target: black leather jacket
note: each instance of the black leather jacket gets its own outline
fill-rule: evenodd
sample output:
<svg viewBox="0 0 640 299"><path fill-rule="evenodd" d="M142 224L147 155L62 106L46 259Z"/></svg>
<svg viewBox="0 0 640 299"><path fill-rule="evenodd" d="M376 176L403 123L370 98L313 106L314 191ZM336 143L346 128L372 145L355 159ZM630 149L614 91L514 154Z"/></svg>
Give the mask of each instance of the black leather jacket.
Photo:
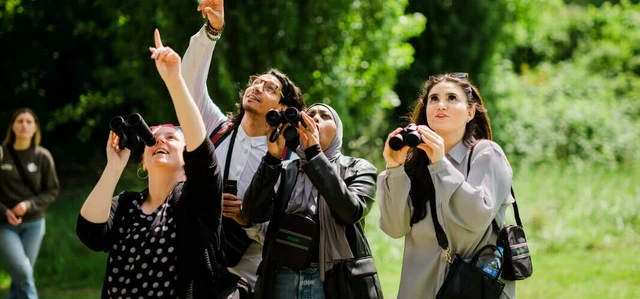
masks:
<svg viewBox="0 0 640 299"><path fill-rule="evenodd" d="M336 162L337 168L321 153L314 157L306 164L302 168L313 184L326 201L333 217L337 223L345 226L347 239L355 257L372 256L364 234L364 218L368 213L374 201L376 186L377 169L368 161L341 155ZM256 298L273 298L273 284L277 266L270 257L271 253L271 245L274 241L278 230L280 221L290 197L296 183L299 164L298 160L293 161L283 169L282 163L275 166L270 166L264 157L243 199L243 212L250 223L258 223L270 221L263 251L263 261L258 269L259 278L256 287ZM277 192L273 191L279 178L281 180Z"/></svg>

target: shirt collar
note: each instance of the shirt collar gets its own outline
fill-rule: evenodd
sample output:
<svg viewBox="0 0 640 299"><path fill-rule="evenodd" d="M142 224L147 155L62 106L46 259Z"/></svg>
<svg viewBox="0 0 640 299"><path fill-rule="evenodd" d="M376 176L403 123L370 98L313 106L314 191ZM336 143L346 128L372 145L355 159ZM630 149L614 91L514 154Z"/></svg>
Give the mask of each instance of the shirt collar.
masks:
<svg viewBox="0 0 640 299"><path fill-rule="evenodd" d="M240 125L236 127L238 131L236 136L236 140L243 142L247 137L248 139L248 137L246 133L243 129L241 125Z"/></svg>
<svg viewBox="0 0 640 299"><path fill-rule="evenodd" d="M238 126L238 132L236 138L239 142L242 142L249 141L253 147L258 146L266 145L267 141L267 139L266 135L261 136L249 137L243 129L242 126Z"/></svg>
<svg viewBox="0 0 640 299"><path fill-rule="evenodd" d="M468 149L466 145L465 145L463 141L461 141L451 149L447 154L450 157L454 160L459 164L461 164L466 156L468 151Z"/></svg>

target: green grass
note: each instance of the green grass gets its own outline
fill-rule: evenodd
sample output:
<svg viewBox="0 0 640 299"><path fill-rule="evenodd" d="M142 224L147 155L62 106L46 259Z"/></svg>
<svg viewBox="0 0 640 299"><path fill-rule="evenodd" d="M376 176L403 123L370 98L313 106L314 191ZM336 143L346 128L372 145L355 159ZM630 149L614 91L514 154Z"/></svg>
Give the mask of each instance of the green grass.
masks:
<svg viewBox="0 0 640 299"><path fill-rule="evenodd" d="M515 172L514 187L522 220L533 256L534 273L531 278L517 283L518 298L640 298L640 262L637 258L640 254L640 207L640 166L617 170L564 168L560 169L549 166L541 166L535 169L523 169ZM373 250L385 297L395 299L397 295L402 260L403 240L393 240L378 229L379 211L376 206L368 217L367 236ZM507 217L508 224L514 222L512 212Z"/></svg>
<svg viewBox="0 0 640 299"><path fill-rule="evenodd" d="M640 274L640 261L636 258L640 253L640 248L639 247L599 249L557 253L542 253L533 256L534 266L534 275L530 278L517 284L518 298L640 298Z"/></svg>
<svg viewBox="0 0 640 299"><path fill-rule="evenodd" d="M640 167L612 171L597 169L559 169L544 166L534 169L521 169L515 173L514 187L533 256L534 276L517 284L518 298L640 298L640 258L640 248L636 244L640 244L640 187L636 186L640 178ZM36 268L36 280L42 298L98 298L103 277L106 255L89 251L75 237L75 221L82 202L98 178L64 183L64 191L57 201L47 212L47 232ZM392 239L378 229L379 212L376 206L368 217L367 226L367 236L373 250L385 297L394 299L397 295L403 251L403 239ZM6 297L6 289L10 283L8 277L0 265L0 298ZM141 188L134 177L130 186L120 186L117 190Z"/></svg>
<svg viewBox="0 0 640 299"><path fill-rule="evenodd" d="M573 244L567 243L567 251L540 251L540 243L528 236L529 243L533 248L533 257L534 273L532 277L526 280L517 282L517 298L640 298L640 274L640 259L635 258L640 254L640 247L631 245L627 246L588 249L582 248L576 248ZM373 221L368 230L367 235L373 250L383 289L386 298L396 298L398 291L402 258L403 241L391 239L379 230L375 230ZM379 218L379 212L376 208L372 213L372 218Z"/></svg>

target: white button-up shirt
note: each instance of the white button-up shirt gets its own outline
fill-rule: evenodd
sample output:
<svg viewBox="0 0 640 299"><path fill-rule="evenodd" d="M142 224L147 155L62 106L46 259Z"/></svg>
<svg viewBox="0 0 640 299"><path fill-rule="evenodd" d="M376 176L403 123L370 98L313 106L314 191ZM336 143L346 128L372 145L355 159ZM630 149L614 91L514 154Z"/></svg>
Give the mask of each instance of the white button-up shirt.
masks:
<svg viewBox="0 0 640 299"><path fill-rule="evenodd" d="M228 119L213 102L208 93L206 85L207 76L215 43L207 38L203 28L191 38L189 45L181 64L183 77L192 96L202 115L207 131L208 136L223 122ZM267 151L267 136L250 137L238 126L238 132L232 150L233 151L229 171L229 180L237 180L238 197L243 197L262 159ZM228 269L233 273L243 277L254 287L257 277L256 271L262 259L262 252L264 237L268 222L254 226L246 230L248 236L254 240L237 266ZM224 170L231 137L227 136L215 150L222 172Z"/></svg>

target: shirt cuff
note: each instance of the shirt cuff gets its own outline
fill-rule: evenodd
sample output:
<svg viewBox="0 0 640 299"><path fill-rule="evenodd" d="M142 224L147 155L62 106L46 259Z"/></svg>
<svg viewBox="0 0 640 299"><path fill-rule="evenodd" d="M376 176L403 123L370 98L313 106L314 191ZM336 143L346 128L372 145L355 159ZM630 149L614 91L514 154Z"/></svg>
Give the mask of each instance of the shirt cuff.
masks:
<svg viewBox="0 0 640 299"><path fill-rule="evenodd" d="M430 173L434 174L444 170L446 169L448 165L448 161L444 158L439 161L435 163L428 165L428 170L429 168Z"/></svg>
<svg viewBox="0 0 640 299"><path fill-rule="evenodd" d="M386 170L388 174L388 177L394 177L406 175L405 170L404 164L397 167L391 168L387 168Z"/></svg>
<svg viewBox="0 0 640 299"><path fill-rule="evenodd" d="M33 200L26 200L24 201L26 205L27 212L31 212L35 210L36 206L35 201Z"/></svg>
<svg viewBox="0 0 640 299"><path fill-rule="evenodd" d="M79 222L76 224L86 230L90 230L92 232L99 232L103 231L105 226L108 222L99 223L95 223L91 222L85 218L79 213L78 216L77 221Z"/></svg>
<svg viewBox="0 0 640 299"><path fill-rule="evenodd" d="M198 42L199 42L206 45L215 44L216 42L217 41L212 41L207 35L205 27L206 26L206 22L194 36Z"/></svg>
<svg viewBox="0 0 640 299"><path fill-rule="evenodd" d="M264 158L265 163L269 166L272 167L280 165L281 163L282 162L280 158L273 157L268 151Z"/></svg>
<svg viewBox="0 0 640 299"><path fill-rule="evenodd" d="M315 157L322 152L322 151L319 144L315 144L317 145L313 145L304 150L307 162L313 159Z"/></svg>

